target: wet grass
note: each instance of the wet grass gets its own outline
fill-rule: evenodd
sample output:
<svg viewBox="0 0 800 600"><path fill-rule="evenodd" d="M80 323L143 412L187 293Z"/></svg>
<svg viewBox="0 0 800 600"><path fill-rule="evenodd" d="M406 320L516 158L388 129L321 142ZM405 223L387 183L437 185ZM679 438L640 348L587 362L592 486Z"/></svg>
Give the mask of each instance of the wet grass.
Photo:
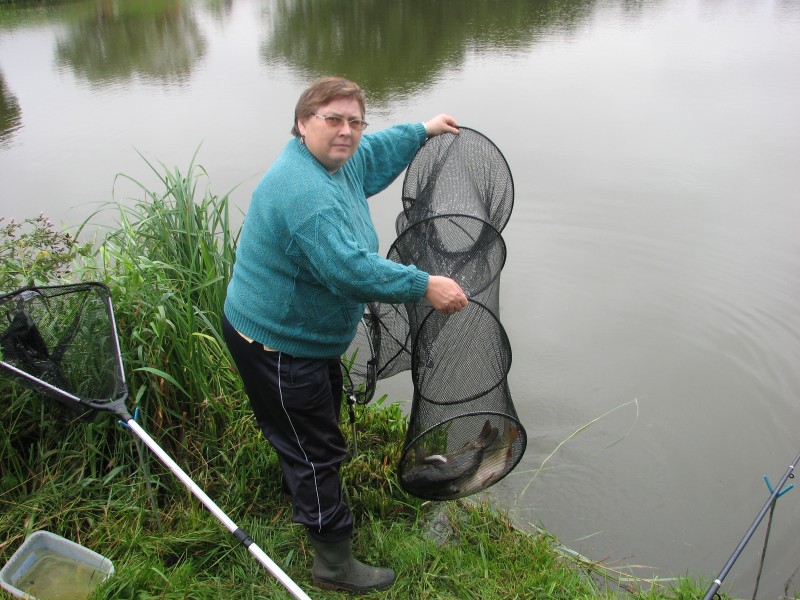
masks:
<svg viewBox="0 0 800 600"><path fill-rule="evenodd" d="M237 238L231 233L227 197L210 194L204 170L192 164L185 173L151 165L164 188L155 192L141 186L141 199L126 199L113 207L119 216L117 228L97 244L93 262L82 260L66 278L102 281L111 287L131 396L128 408L141 408L141 424L192 478L276 563L315 599L347 597L310 588L311 554L303 530L291 522L291 509L282 496L277 458L255 429L239 379L220 335L220 314ZM0 387L5 402L0 423L0 563L6 562L28 534L42 528L82 544L113 560L117 574L96 590L93 599L254 599L291 597L279 584L146 448L141 453L134 436L109 413L80 414L2 380ZM703 588L687 579L665 586L626 580L624 591L604 572L560 550L557 540L546 533L529 534L516 529L506 515L472 502L428 503L407 494L399 487L395 470L408 422L399 406L382 399L358 410L358 451L343 465L343 479L356 522L355 552L363 560L393 567L399 573L396 585L375 598L541 598L568 599L599 598L684 599L701 597ZM22 264L7 272L30 273L30 267Z"/></svg>

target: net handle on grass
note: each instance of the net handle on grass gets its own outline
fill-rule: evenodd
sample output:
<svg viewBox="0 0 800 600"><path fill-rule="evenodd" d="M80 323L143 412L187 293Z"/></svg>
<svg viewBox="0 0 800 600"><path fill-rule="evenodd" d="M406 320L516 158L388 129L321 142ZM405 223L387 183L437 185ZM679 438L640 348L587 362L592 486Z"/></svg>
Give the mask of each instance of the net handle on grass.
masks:
<svg viewBox="0 0 800 600"><path fill-rule="evenodd" d="M136 421L131 418L126 421L126 425L172 472L192 493L236 538L297 600L310 600L309 596L250 538L248 533L237 525L172 459L147 433Z"/></svg>

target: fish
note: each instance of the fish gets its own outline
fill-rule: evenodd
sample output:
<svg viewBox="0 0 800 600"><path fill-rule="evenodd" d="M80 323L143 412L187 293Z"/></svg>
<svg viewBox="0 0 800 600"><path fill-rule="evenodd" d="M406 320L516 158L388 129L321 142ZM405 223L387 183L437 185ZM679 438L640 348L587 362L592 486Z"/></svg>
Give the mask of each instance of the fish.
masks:
<svg viewBox="0 0 800 600"><path fill-rule="evenodd" d="M491 422L487 419L480 433L475 440L469 442L459 449L447 454L434 454L423 458L403 475L403 482L409 488L426 492L447 487L452 482L468 478L475 473L482 462L484 450L494 443L499 433L497 427L492 426Z"/></svg>
<svg viewBox="0 0 800 600"><path fill-rule="evenodd" d="M520 430L518 425L511 423L507 423L502 434L498 436L493 444L484 450L480 464L474 472L448 484L448 489L451 495L466 496L484 490L500 480L508 471L508 466L512 458L516 439L520 436Z"/></svg>

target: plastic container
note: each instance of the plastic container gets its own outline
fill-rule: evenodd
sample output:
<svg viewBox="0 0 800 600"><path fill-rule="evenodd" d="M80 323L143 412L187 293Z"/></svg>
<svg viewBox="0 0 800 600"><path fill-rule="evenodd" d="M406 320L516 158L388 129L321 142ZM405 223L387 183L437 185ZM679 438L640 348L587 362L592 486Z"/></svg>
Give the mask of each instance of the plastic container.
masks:
<svg viewBox="0 0 800 600"><path fill-rule="evenodd" d="M14 597L29 600L86 600L95 586L102 582L115 572L111 560L76 543L46 531L37 531L29 536L0 571L0 586Z"/></svg>

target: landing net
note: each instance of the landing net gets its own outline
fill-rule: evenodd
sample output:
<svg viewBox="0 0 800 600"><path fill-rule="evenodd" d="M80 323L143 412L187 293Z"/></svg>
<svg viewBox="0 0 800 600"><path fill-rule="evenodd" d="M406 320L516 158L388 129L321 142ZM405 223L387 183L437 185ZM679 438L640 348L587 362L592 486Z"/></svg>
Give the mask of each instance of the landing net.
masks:
<svg viewBox="0 0 800 600"><path fill-rule="evenodd" d="M58 400L75 410L83 405L93 409L105 410L127 415L125 404L127 391L108 287L99 283L81 283L25 288L0 297L0 348L2 352L0 363L5 372L24 385Z"/></svg>
<svg viewBox="0 0 800 600"><path fill-rule="evenodd" d="M56 399L73 408L88 407L92 409L113 412L121 416L125 424L170 470L269 572L298 600L309 600L308 595L272 561L247 533L231 520L130 415L125 404L128 395L110 292L103 284L90 282L64 285L25 288L0 297L0 369L22 385Z"/></svg>

